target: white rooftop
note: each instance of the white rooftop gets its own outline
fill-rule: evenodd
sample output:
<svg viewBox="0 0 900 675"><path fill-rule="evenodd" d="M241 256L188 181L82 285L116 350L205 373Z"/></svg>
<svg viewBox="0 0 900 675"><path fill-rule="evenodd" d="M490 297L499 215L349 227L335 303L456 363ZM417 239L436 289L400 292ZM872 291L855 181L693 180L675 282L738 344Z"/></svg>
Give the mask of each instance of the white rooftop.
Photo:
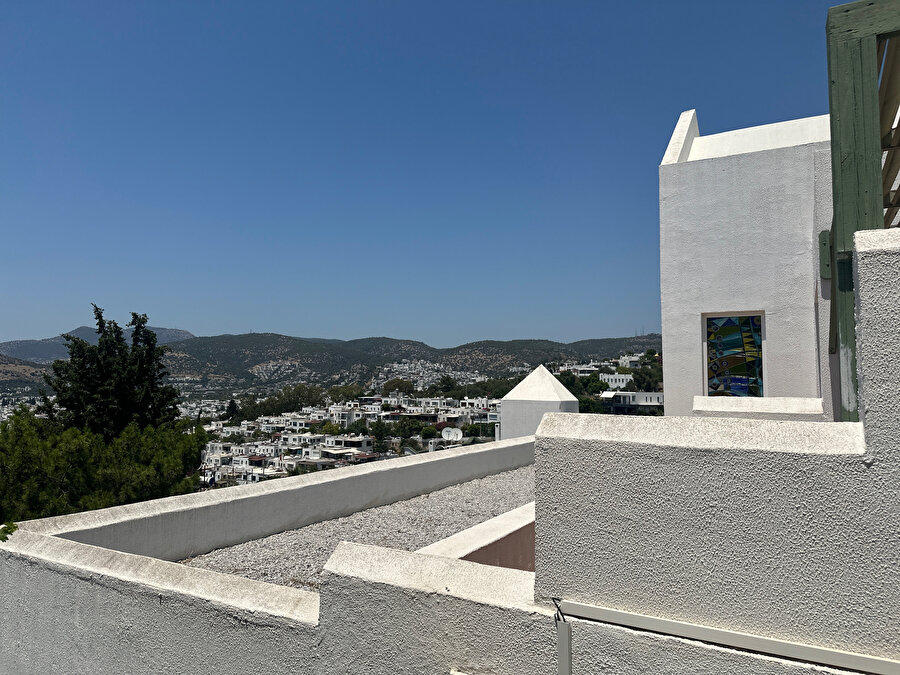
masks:
<svg viewBox="0 0 900 675"><path fill-rule="evenodd" d="M535 370L524 379L501 400L507 401L511 400L532 401L577 401L576 397L569 392L543 365L539 365Z"/></svg>
<svg viewBox="0 0 900 675"><path fill-rule="evenodd" d="M825 115L803 118L702 136L700 135L696 109L683 112L678 121L661 164L668 164L750 153L830 141L830 116Z"/></svg>

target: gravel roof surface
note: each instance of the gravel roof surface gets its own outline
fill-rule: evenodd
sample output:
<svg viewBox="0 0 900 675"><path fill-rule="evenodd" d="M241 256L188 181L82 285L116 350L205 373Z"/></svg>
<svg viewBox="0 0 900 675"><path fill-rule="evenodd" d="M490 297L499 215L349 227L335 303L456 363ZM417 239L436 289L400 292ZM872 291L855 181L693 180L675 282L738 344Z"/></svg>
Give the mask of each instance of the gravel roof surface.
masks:
<svg viewBox="0 0 900 675"><path fill-rule="evenodd" d="M455 485L403 501L354 513L349 516L326 521L218 550L183 561L187 565L276 584L304 588L318 588L322 569L339 542L343 540L413 551L530 502L534 500L534 469L530 466Z"/></svg>

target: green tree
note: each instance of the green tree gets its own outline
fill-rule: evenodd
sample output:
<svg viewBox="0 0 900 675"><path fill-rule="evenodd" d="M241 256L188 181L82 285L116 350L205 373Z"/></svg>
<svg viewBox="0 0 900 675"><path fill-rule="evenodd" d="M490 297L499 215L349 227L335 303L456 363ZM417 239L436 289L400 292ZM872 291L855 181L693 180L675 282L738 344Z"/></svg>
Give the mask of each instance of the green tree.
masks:
<svg viewBox="0 0 900 675"><path fill-rule="evenodd" d="M105 321L102 309L93 304L94 315L97 325L98 342L95 346L80 338L65 334L69 356L68 361L58 360L51 365L51 374L45 376L45 382L57 395L54 403L43 393L41 410L63 428L77 427L99 434L108 442L123 432L128 425L135 424L140 428L171 423L177 418L178 390L164 383L167 373L162 360L167 349L158 345L155 333L147 328L147 315L132 313L128 326L133 329L130 346L126 341L122 330L115 321Z"/></svg>
<svg viewBox="0 0 900 675"><path fill-rule="evenodd" d="M437 429L433 426L425 426L421 431L421 435L423 439L429 439L436 438L438 434Z"/></svg>
<svg viewBox="0 0 900 675"><path fill-rule="evenodd" d="M229 420L235 417L238 413L238 407L236 402L234 399L230 399L226 409L220 418L221 421Z"/></svg>
<svg viewBox="0 0 900 675"><path fill-rule="evenodd" d="M331 387L327 392L330 399L335 403L341 403L347 401L351 401L359 397L362 393L362 387L357 384L350 384Z"/></svg>
<svg viewBox="0 0 900 675"><path fill-rule="evenodd" d="M400 378L394 378L385 383L382 389L382 395L388 395L396 391L409 395L414 394L415 390L414 385L410 381Z"/></svg>
<svg viewBox="0 0 900 675"><path fill-rule="evenodd" d="M345 429L346 433L353 434L357 434L364 435L368 433L368 427L367 423L365 419L359 419L348 425Z"/></svg>
<svg viewBox="0 0 900 675"><path fill-rule="evenodd" d="M390 427L383 420L379 419L370 425L369 432L377 441L382 442L390 433Z"/></svg>
<svg viewBox="0 0 900 675"><path fill-rule="evenodd" d="M61 431L57 425L38 418L27 409L21 409L0 425L0 522L52 516L195 491L198 484L196 472L207 436L198 425L191 431L189 422L140 429L133 423L108 444L100 434L73 427Z"/></svg>
<svg viewBox="0 0 900 675"><path fill-rule="evenodd" d="M326 421L319 429L319 433L327 435L339 435L342 433L342 429L339 425L335 423L330 421Z"/></svg>
<svg viewBox="0 0 900 675"><path fill-rule="evenodd" d="M245 397L241 402L238 413L232 418L233 422L256 420L259 416L278 415L284 412L298 411L307 406L316 406L324 404L324 392L319 386L299 384L287 387L278 392L259 401L252 397Z"/></svg>

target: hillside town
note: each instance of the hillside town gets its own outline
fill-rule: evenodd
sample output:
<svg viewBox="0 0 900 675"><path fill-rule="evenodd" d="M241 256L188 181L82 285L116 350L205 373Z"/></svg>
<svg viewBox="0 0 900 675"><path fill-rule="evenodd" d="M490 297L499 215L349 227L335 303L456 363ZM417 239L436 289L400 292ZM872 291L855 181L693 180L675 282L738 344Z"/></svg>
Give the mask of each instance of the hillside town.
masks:
<svg viewBox="0 0 900 675"><path fill-rule="evenodd" d="M342 402L327 400L324 404L233 423L227 419L227 402L206 400L181 404L182 416L189 418L217 417L203 427L214 438L207 445L202 457L201 480L205 487L220 487L253 483L298 474L500 439L501 399L482 396L455 398L443 396L420 396L395 390L387 394L361 396ZM561 383L588 395L580 398L582 402L596 401L597 408L584 411L614 414L663 414L663 391L637 391L633 373L661 361L659 356L651 350L645 354L625 354L615 359L577 363L554 364L551 371Z"/></svg>

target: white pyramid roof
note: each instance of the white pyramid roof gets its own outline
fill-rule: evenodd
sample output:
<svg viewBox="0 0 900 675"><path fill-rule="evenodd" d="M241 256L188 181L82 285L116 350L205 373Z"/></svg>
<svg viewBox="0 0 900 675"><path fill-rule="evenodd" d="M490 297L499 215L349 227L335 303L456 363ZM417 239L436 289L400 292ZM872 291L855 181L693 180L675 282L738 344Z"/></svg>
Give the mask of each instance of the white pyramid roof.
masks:
<svg viewBox="0 0 900 675"><path fill-rule="evenodd" d="M501 400L536 401L577 401L576 397L569 392L544 366L540 365L505 396Z"/></svg>

